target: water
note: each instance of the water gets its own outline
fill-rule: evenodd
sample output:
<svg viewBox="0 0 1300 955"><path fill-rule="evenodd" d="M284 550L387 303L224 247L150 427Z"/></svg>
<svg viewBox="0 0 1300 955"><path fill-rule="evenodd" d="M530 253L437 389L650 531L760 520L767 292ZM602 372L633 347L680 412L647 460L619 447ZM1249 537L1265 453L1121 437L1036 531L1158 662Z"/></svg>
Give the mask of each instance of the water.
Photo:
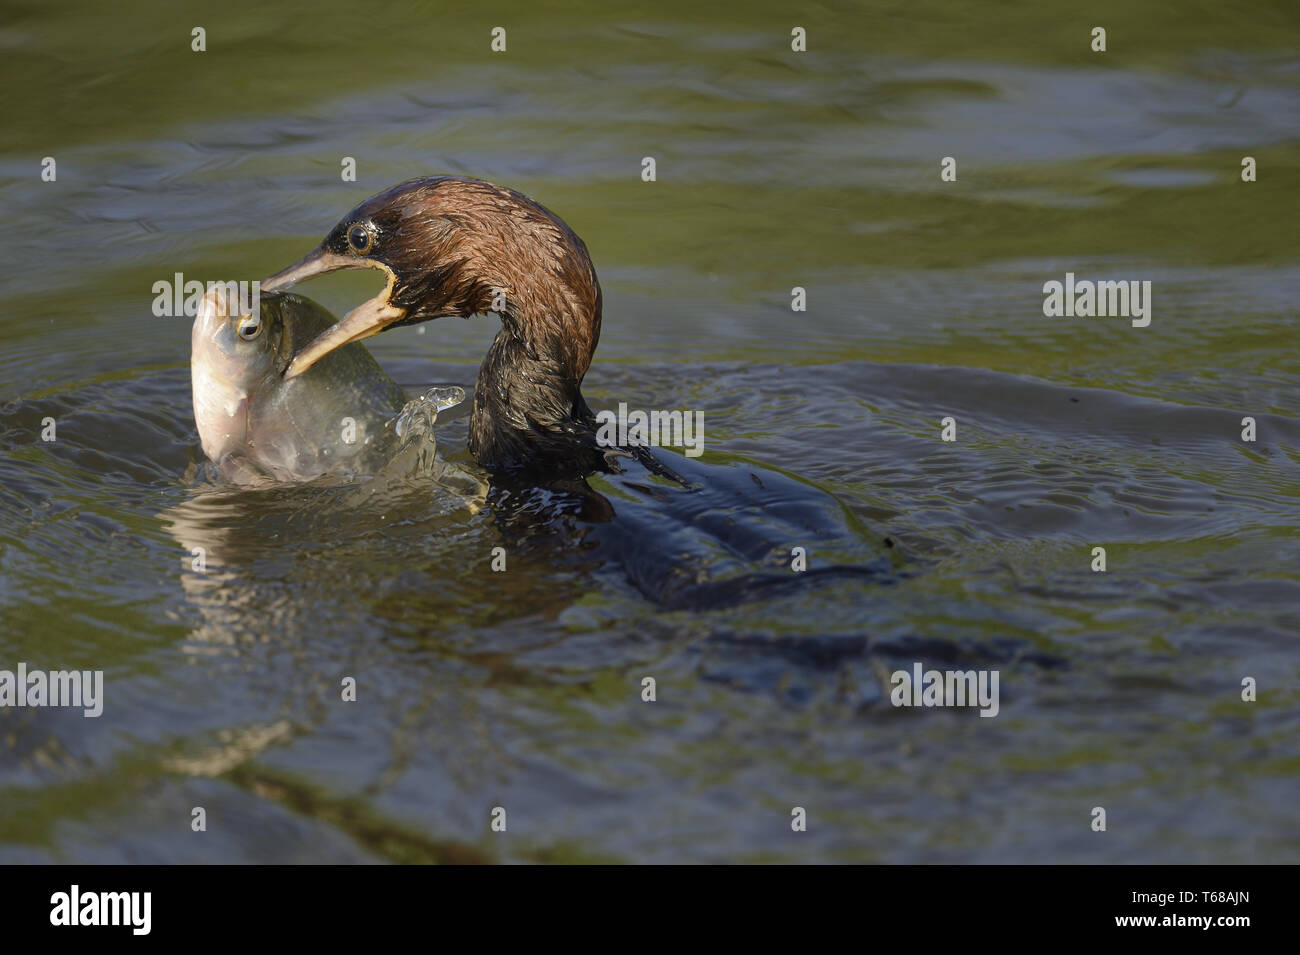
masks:
<svg viewBox="0 0 1300 955"><path fill-rule="evenodd" d="M981 11L939 0L895 6L825 5L795 17L771 2L728 16L685 4L621 17L604 4L454 17L431 6L316 5L310 17L260 6L37 9L6 4L3 23L5 307L0 320L0 667L103 669L105 712L0 709L0 861L1298 861L1297 632L1300 628L1300 376L1296 348L1300 237L1295 229L1300 19L1288 5L1093 4L1087 22L1037 3ZM658 502L616 477L592 480L619 513L613 524L560 515L527 494L477 504L408 479L369 488L230 489L205 480L189 402L189 320L153 317L154 281L262 277L304 254L356 201L405 177L436 173L471 174L519 188L561 214L590 246L605 290L605 329L585 391L592 406L703 410L705 447L701 496ZM784 494L831 536L808 543L812 565L851 560L877 572L718 596L689 574L730 581L774 567L731 551L706 529L779 529L786 518L743 503ZM470 385L495 325L484 318L392 331L368 344L412 397L434 384ZM1000 671L1001 712L893 709L887 677L912 665ZM1044 318L1041 286L1065 276L1152 281L1153 322ZM301 289L340 314L377 290L378 273L333 275ZM436 425L445 466L469 469L463 415ZM1087 49L1093 21L1109 29L1107 54ZM790 53L789 28L803 21L810 52ZM489 53L490 27L508 27L508 53ZM508 833L489 831L492 807L507 807ZM808 809L808 832L790 832L791 807ZM957 419L958 442L937 440L945 415ZM807 289L808 312L789 311L793 286ZM942 157L957 158L957 182L939 181ZM1107 808L1108 832L1090 831L1092 807ZM43 156L57 159L57 182L39 181ZM642 157L657 158L657 182L640 181ZM195 25L207 29L207 53L189 50ZM490 571L495 546L509 551L507 573ZM356 159L358 182L340 181L342 157ZM1245 155L1257 160L1258 182L1239 180ZM1091 572L1093 547L1107 548L1107 572ZM1245 415L1257 419L1258 441L1240 441ZM1258 680L1258 701L1241 702L1243 678ZM357 679L357 702L340 701L344 677ZM189 830L195 806L207 810L207 832ZM645 676L657 679L657 703L640 699Z"/></svg>

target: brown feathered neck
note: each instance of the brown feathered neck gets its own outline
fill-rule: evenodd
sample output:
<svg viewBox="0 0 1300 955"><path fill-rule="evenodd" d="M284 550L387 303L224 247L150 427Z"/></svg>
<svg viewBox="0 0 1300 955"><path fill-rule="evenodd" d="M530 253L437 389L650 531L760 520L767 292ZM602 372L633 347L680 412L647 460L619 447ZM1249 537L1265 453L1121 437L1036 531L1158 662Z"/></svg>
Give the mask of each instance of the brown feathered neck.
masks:
<svg viewBox="0 0 1300 955"><path fill-rule="evenodd" d="M517 192L477 180L442 178L406 182L362 204L344 222L373 222L375 236L372 257L390 269L394 279L390 301L407 312L400 325L445 316L465 316L496 311L503 324L480 368L470 424L469 447L478 462L490 470L595 470L605 464L604 451L595 446L593 417L579 391L600 336L601 288L585 244L563 221L539 204ZM346 233L325 240L346 241Z"/></svg>

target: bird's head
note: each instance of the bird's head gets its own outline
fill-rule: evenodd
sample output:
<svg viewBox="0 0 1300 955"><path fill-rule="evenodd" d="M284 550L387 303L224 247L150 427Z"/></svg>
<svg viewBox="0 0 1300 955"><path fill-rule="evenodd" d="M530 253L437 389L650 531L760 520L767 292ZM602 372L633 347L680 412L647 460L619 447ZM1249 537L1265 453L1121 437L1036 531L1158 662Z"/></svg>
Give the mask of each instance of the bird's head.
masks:
<svg viewBox="0 0 1300 955"><path fill-rule="evenodd" d="M600 329L600 288L585 245L559 218L520 193L477 180L440 177L409 180L366 200L347 214L305 258L260 283L263 291L279 291L314 276L342 269L371 268L384 272L387 279L384 289L299 351L284 374L295 377L331 351L389 328L444 317L499 312L507 329L529 355L560 363L581 379L590 361Z"/></svg>

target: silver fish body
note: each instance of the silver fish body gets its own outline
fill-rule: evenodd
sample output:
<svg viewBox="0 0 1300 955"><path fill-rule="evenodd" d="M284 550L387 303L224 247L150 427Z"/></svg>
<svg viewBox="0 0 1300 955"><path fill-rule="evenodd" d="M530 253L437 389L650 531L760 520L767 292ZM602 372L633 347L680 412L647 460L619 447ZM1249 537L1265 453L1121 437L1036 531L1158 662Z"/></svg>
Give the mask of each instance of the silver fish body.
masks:
<svg viewBox="0 0 1300 955"><path fill-rule="evenodd" d="M204 453L227 478L248 484L259 480L304 481L326 475L367 473L383 450L385 429L407 401L401 388L387 376L361 344L348 345L326 355L306 373L287 380L282 375L298 350L337 322L333 315L312 300L289 293L263 293L254 314L241 314L219 293L211 293L203 300L193 326L191 364L194 414Z"/></svg>

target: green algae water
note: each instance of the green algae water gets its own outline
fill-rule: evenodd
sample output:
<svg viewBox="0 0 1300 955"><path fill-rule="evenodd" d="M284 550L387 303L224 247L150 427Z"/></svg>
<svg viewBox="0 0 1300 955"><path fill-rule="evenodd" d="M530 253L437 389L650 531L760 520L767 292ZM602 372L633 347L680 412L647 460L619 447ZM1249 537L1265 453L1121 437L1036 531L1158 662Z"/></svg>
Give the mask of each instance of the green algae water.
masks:
<svg viewBox="0 0 1300 955"><path fill-rule="evenodd" d="M1300 862L1300 334L1300 233L1294 225L1300 161L1300 16L1293 4L1053 3L829 3L801 13L761 0L727 14L690 3L455 12L439 4L364 5L326 1L303 13L254 4L0 5L4 310L0 312L0 669L102 670L102 710L0 706L0 862L719 861L846 862ZM488 568L503 533L492 513L405 483L354 498L309 488L235 489L206 482L190 402L190 319L153 314L156 281L260 278L300 257L356 202L410 176L478 176L523 191L559 214L588 244L605 292L604 329L584 390L593 407L692 409L707 422L702 463L775 471L838 500L853 534L895 542L903 572L889 584L849 580L707 608L666 608L642 594L577 531L512 553L507 573ZM395 330L366 344L411 397L434 385L470 385L498 323L481 317ZM914 668L998 671L999 712L891 705L891 675ZM1045 314L1044 283L1149 281L1149 321ZM340 315L376 291L378 274L343 273L301 289ZM438 448L455 467L469 467L464 417L438 423ZM509 809L508 838L489 828L494 806ZM207 808L203 838L189 830L193 806ZM807 831L791 832L794 806L807 810ZM621 508L616 481L591 480Z"/></svg>

